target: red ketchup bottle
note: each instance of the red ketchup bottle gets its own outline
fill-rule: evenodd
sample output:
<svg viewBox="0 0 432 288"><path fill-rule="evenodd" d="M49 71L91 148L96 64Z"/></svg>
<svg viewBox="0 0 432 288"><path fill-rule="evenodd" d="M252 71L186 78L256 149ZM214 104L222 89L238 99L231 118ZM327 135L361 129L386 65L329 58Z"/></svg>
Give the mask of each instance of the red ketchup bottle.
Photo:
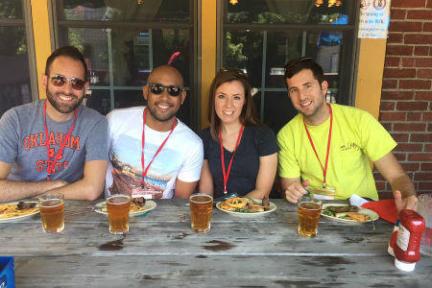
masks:
<svg viewBox="0 0 432 288"><path fill-rule="evenodd" d="M396 244L399 227L399 220L397 220L394 226L394 228L392 232L391 237L389 241L388 248L388 253L392 256L394 257L394 248Z"/></svg>
<svg viewBox="0 0 432 288"><path fill-rule="evenodd" d="M414 270L416 263L420 258L420 243L422 234L425 229L425 221L423 217L413 210L405 209L399 213L399 225L396 242L393 248L395 257L394 263L397 268L403 271L410 272Z"/></svg>

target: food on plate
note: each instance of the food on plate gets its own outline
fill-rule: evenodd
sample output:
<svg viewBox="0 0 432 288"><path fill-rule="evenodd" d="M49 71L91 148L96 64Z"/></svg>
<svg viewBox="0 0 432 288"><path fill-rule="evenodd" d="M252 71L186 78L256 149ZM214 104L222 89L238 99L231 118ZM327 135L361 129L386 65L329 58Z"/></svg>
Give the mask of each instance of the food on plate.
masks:
<svg viewBox="0 0 432 288"><path fill-rule="evenodd" d="M265 210L264 206L258 204L254 204L248 203L247 207L249 211L247 212L261 212L265 211Z"/></svg>
<svg viewBox="0 0 432 288"><path fill-rule="evenodd" d="M227 199L221 203L221 208L226 210L233 211L236 209L240 209L245 208L249 201L247 198L235 197Z"/></svg>
<svg viewBox="0 0 432 288"><path fill-rule="evenodd" d="M265 211L267 211L271 209L270 204L269 198L267 197L266 197L262 200L262 204L263 206Z"/></svg>
<svg viewBox="0 0 432 288"><path fill-rule="evenodd" d="M360 208L356 206L346 205L342 205L344 206L326 206L322 213L327 216L334 217L341 219L350 220L358 222L366 222L371 220L370 216L365 214L361 212Z"/></svg>
<svg viewBox="0 0 432 288"><path fill-rule="evenodd" d="M146 199L143 197L134 197L136 198L132 198L132 203L131 201L132 206L135 205L138 207L144 207L145 205Z"/></svg>
<svg viewBox="0 0 432 288"><path fill-rule="evenodd" d="M39 209L36 204L35 202L27 202L21 201L17 203L10 203L0 204L0 219L6 219L32 214L37 211L39 211Z"/></svg>
<svg viewBox="0 0 432 288"><path fill-rule="evenodd" d="M261 212L265 211L265 210L264 206L255 203L251 200L247 198L238 197L234 197L232 198L226 199L226 200L220 203L220 208L224 210L237 212L248 213L252 213Z"/></svg>
<svg viewBox="0 0 432 288"><path fill-rule="evenodd" d="M19 201L17 205L17 209L19 210L30 209L36 207L36 203L34 202L29 202Z"/></svg>
<svg viewBox="0 0 432 288"><path fill-rule="evenodd" d="M345 213L345 216L340 216L346 218L351 219L358 222L365 222L371 220L371 218L367 215L357 212L349 212Z"/></svg>
<svg viewBox="0 0 432 288"><path fill-rule="evenodd" d="M133 212L139 212L145 210L145 205L146 201L144 197L135 197L137 198L132 198L131 205L130 203L130 208L129 212L135 213ZM100 206L100 211L107 213L107 211L106 202L102 202L104 203Z"/></svg>
<svg viewBox="0 0 432 288"><path fill-rule="evenodd" d="M327 210L329 214L325 214L331 216L335 216L336 213L351 212L357 212L359 211L359 207L350 205L345 205L341 206L327 206L325 209L326 212Z"/></svg>

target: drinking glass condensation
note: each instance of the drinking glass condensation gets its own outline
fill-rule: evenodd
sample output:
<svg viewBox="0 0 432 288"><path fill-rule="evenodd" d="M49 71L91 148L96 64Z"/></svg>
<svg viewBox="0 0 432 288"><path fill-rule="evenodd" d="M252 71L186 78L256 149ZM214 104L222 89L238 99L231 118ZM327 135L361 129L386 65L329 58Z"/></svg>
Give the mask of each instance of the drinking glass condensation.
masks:
<svg viewBox="0 0 432 288"><path fill-rule="evenodd" d="M298 222L298 233L300 236L307 237L311 238L317 236L318 226L322 207L322 203L319 199L314 199L313 196L308 196L301 198L297 206Z"/></svg>
<svg viewBox="0 0 432 288"><path fill-rule="evenodd" d="M39 205L42 224L44 231L50 233L55 233L63 231L64 227L64 200L62 194L46 194L39 197Z"/></svg>
<svg viewBox="0 0 432 288"><path fill-rule="evenodd" d="M129 232L129 222L128 224L131 199L130 196L122 194L115 194L107 198L106 202L108 214L109 228L110 233L115 234L121 234Z"/></svg>
<svg viewBox="0 0 432 288"><path fill-rule="evenodd" d="M191 195L189 199L191 220L191 227L193 231L200 233L206 233L210 230L211 226L212 211L213 205L213 197L209 195L200 193L201 194L195 194Z"/></svg>

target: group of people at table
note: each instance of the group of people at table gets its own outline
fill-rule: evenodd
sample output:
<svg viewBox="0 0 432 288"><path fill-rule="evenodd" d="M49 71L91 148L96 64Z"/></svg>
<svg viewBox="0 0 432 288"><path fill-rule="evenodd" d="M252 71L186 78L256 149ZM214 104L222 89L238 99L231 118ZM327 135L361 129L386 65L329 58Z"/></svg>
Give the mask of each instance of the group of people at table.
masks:
<svg viewBox="0 0 432 288"><path fill-rule="evenodd" d="M79 50L69 45L56 50L48 57L42 83L46 91L46 98L12 108L0 118L0 202L7 202L53 192L63 194L65 199L96 200L104 192L106 196L120 192L155 199L187 198L195 191L210 194L216 199L233 193L258 199L266 198L275 187L275 179L278 172L281 195L294 204L306 193L308 187L317 187L329 198L346 199L354 194L377 201L378 195L373 175L373 165L391 185L397 209L415 209L417 200L413 184L392 153L397 144L379 122L367 112L353 107L325 103L328 86L321 67L312 59L303 57L289 61L285 67L285 82L292 104L299 113L278 132L277 136L256 117L251 86L245 73L236 69L223 69L217 73L210 87L208 120L211 126L196 134L175 116L187 96L181 73L171 65L163 65L152 69L142 93L147 105L113 110L106 117L82 104L86 90L89 86L86 62Z"/></svg>

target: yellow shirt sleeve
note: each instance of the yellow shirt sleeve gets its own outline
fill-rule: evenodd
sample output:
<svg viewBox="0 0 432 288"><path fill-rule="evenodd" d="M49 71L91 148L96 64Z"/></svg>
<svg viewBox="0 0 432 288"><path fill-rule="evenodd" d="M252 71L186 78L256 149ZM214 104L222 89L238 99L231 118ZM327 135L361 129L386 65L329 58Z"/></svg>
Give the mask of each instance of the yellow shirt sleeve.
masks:
<svg viewBox="0 0 432 288"><path fill-rule="evenodd" d="M277 140L278 144L280 150L278 154L278 166L279 176L282 178L300 178L301 171L299 163L294 149L295 141L296 136L291 126L295 126L298 117L293 119L294 122L286 125L280 130L277 136Z"/></svg>
<svg viewBox="0 0 432 288"><path fill-rule="evenodd" d="M376 161L380 159L384 156L392 151L397 145L397 144L386 129L370 114L366 112L361 114L361 120L359 121L362 145L364 152L368 157L372 161Z"/></svg>

